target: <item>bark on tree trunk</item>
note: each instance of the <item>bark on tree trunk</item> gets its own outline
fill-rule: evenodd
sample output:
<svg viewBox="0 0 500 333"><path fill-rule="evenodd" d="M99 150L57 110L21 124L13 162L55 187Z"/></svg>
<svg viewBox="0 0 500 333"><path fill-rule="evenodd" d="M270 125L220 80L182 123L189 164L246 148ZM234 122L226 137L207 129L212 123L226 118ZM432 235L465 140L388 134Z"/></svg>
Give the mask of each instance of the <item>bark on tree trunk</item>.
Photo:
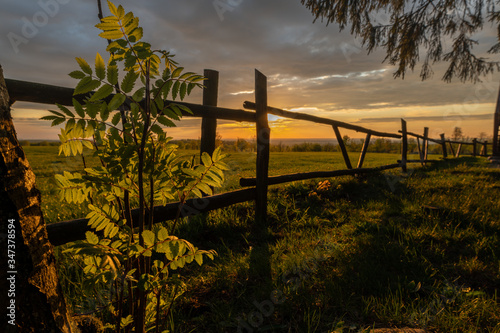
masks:
<svg viewBox="0 0 500 333"><path fill-rule="evenodd" d="M40 193L35 186L35 176L17 139L10 112L8 93L0 65L0 240L2 263L0 270L0 290L4 294L0 296L0 305L2 310L3 332L55 332L74 333L79 331L68 313L57 274L56 264L52 245L49 241L40 206Z"/></svg>

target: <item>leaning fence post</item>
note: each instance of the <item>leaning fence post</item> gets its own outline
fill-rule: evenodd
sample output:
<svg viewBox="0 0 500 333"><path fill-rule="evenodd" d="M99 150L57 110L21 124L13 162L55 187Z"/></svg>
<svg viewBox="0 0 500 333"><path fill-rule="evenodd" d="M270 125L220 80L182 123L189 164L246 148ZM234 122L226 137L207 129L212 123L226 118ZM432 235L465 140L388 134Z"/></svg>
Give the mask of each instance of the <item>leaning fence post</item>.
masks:
<svg viewBox="0 0 500 333"><path fill-rule="evenodd" d="M448 141L452 156L455 156L455 152L453 147L451 141Z"/></svg>
<svg viewBox="0 0 500 333"><path fill-rule="evenodd" d="M202 118L201 130L200 153L206 152L210 155L212 155L215 148L217 121L217 117L206 117L206 116ZM204 81L203 98L203 105L208 106L217 106L218 96L218 90L219 72L214 70L206 69L204 71L204 76L208 79Z"/></svg>
<svg viewBox="0 0 500 333"><path fill-rule="evenodd" d="M460 155L461 150L462 146L462 143L459 143L455 157L458 158Z"/></svg>
<svg viewBox="0 0 500 333"><path fill-rule="evenodd" d="M402 155L401 164L402 170L403 172L407 172L407 157L408 141L407 128L407 124L405 120L401 118L402 132L401 130L402 136Z"/></svg>
<svg viewBox="0 0 500 333"><path fill-rule="evenodd" d="M332 126L334 130L337 140L338 144L341 149L342 154L345 162L348 169L352 169L352 166L348 155L347 150L344 143L339 130L337 126Z"/></svg>
<svg viewBox="0 0 500 333"><path fill-rule="evenodd" d="M267 78L262 73L255 69L255 88L256 110L256 124L257 146L256 177L256 214L255 218L256 222L256 227L260 229L266 228L267 212L268 171L269 160L270 130L268 125L267 106Z"/></svg>
<svg viewBox="0 0 500 333"><path fill-rule="evenodd" d="M363 145L361 153L359 159L358 163L357 168L361 168L363 164L364 160L369 144L371 138L371 134L369 133L367 133L366 138Z"/></svg>
<svg viewBox="0 0 500 333"><path fill-rule="evenodd" d="M473 145L473 154L472 152L473 157L476 157L477 153L477 140L475 137L472 141Z"/></svg>
<svg viewBox="0 0 500 333"><path fill-rule="evenodd" d="M440 134L441 140L441 141L443 156L443 158L446 159L447 157L447 151L446 144L445 135L444 133Z"/></svg>

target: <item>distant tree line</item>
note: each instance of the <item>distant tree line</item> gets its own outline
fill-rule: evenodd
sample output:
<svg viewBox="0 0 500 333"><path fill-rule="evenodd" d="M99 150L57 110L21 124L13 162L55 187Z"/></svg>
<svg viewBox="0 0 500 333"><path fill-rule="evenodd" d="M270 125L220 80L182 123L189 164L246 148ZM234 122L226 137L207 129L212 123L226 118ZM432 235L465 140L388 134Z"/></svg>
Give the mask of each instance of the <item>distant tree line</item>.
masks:
<svg viewBox="0 0 500 333"><path fill-rule="evenodd" d="M57 141L49 141L45 140L41 141L35 140L37 141L31 140L33 141L27 140L20 140L19 142L21 146L59 146L61 142Z"/></svg>
<svg viewBox="0 0 500 333"><path fill-rule="evenodd" d="M340 145L332 143L319 144L321 143L306 142L290 145L280 142L277 144L270 144L270 152L340 152ZM225 152L256 152L256 138L248 139L239 138L235 140L223 140L220 134L216 135L216 147L220 147ZM400 153L401 149L401 143L396 140L381 138L371 139L368 152L387 153ZM346 135L342 138L348 152L361 152L365 139L353 139ZM200 139L183 139L181 140L173 140L172 143L177 144L181 150L200 150ZM19 142L23 146L59 146L59 141L33 141L23 140ZM473 138L463 136L461 127L455 127L451 136L452 140L457 141L472 142ZM409 137L408 144L408 153L413 154L418 153L418 145L416 139ZM441 154L442 146L430 142L428 150L429 154ZM491 136L488 136L485 132L481 132L476 141L481 143L485 141L491 142ZM472 154L472 146L466 145L462 147L462 153L467 154ZM420 141L421 146L423 141ZM455 143L454 147L458 146Z"/></svg>

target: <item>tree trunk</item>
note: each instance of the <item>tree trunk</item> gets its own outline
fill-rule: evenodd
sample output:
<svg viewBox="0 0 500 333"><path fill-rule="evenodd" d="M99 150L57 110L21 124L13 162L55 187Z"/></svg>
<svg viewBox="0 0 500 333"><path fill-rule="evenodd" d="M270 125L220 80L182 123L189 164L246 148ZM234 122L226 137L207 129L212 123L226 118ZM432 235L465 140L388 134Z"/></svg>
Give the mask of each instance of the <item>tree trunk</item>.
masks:
<svg viewBox="0 0 500 333"><path fill-rule="evenodd" d="M68 313L60 284L58 279L53 247L49 241L40 206L40 193L35 186L35 176L17 139L10 112L8 93L0 65L0 237L2 262L0 282L2 312L7 310L7 315L2 314L4 332L79 332Z"/></svg>

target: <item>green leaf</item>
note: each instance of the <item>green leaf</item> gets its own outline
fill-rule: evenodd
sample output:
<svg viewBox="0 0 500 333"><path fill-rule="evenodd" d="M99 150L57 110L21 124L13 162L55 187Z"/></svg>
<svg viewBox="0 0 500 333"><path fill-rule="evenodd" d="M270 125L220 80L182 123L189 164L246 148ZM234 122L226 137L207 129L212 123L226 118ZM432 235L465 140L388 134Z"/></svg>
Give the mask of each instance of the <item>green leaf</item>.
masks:
<svg viewBox="0 0 500 333"><path fill-rule="evenodd" d="M128 315L127 317L122 317L120 320L120 328L123 329L125 328L134 322L134 319L132 315Z"/></svg>
<svg viewBox="0 0 500 333"><path fill-rule="evenodd" d="M184 82L183 82L180 87L180 99L183 100L185 98L187 90L187 84Z"/></svg>
<svg viewBox="0 0 500 333"><path fill-rule="evenodd" d="M67 108L64 106L60 104L56 103L56 104L60 110L64 112L67 116L72 117L74 117L73 113Z"/></svg>
<svg viewBox="0 0 500 333"><path fill-rule="evenodd" d="M79 82L75 88L73 95L84 94L89 92L97 88L102 84L99 80L92 80L91 77L85 77Z"/></svg>
<svg viewBox="0 0 500 333"><path fill-rule="evenodd" d="M140 75L133 72L134 71L129 71L125 76L123 80L122 79L121 90L125 93L129 93L134 87L136 81L139 76Z"/></svg>
<svg viewBox="0 0 500 333"><path fill-rule="evenodd" d="M172 73L171 77L173 78L177 78L181 73L184 69L183 67L179 67L175 69Z"/></svg>
<svg viewBox="0 0 500 333"><path fill-rule="evenodd" d="M187 94L190 95L190 93L191 93L193 89L196 85L195 83L189 83L188 86L187 90Z"/></svg>
<svg viewBox="0 0 500 333"><path fill-rule="evenodd" d="M116 17L120 16L118 15L118 11L116 7L112 2L108 0L107 3L108 1L108 6L112 15L114 15Z"/></svg>
<svg viewBox="0 0 500 333"><path fill-rule="evenodd" d="M66 120L63 118L57 118L59 119L55 119L52 123L51 126L56 126L64 122Z"/></svg>
<svg viewBox="0 0 500 333"><path fill-rule="evenodd" d="M175 106L176 106L180 109L188 113L189 114L193 114L191 110L186 106L178 104L175 104Z"/></svg>
<svg viewBox="0 0 500 333"><path fill-rule="evenodd" d="M75 110L80 117L83 118L85 117L85 111L82 106L77 100L73 98L72 100Z"/></svg>
<svg viewBox="0 0 500 333"><path fill-rule="evenodd" d="M104 102L103 104L100 111L101 120L104 122L108 119L110 111L109 111L107 106Z"/></svg>
<svg viewBox="0 0 500 333"><path fill-rule="evenodd" d="M196 253L195 255L195 259L197 263L201 266L203 263L203 255L200 253Z"/></svg>
<svg viewBox="0 0 500 333"><path fill-rule="evenodd" d="M148 230L144 230L142 233L142 237L146 246L149 247L153 246L155 241L155 235L152 231Z"/></svg>
<svg viewBox="0 0 500 333"><path fill-rule="evenodd" d="M122 94L115 94L111 100L108 105L108 110L111 111L117 110L125 101L126 100L126 96Z"/></svg>
<svg viewBox="0 0 500 333"><path fill-rule="evenodd" d="M125 15L125 13L124 9L120 4L117 9L117 15L116 15L119 19L123 19Z"/></svg>
<svg viewBox="0 0 500 333"><path fill-rule="evenodd" d="M158 231L158 239L159 241L163 241L167 239L169 236L168 230L164 227L160 227L162 228Z"/></svg>
<svg viewBox="0 0 500 333"><path fill-rule="evenodd" d="M143 100L144 98L145 91L145 87L143 87L139 89L133 94L132 98L134 101L139 102Z"/></svg>
<svg viewBox="0 0 500 333"><path fill-rule="evenodd" d="M115 85L118 83L118 67L115 65L109 65L107 70L107 74L106 76L110 84Z"/></svg>
<svg viewBox="0 0 500 333"><path fill-rule="evenodd" d="M166 99L168 98L168 95L173 84L173 81L169 80L164 85L161 90L163 95L163 98Z"/></svg>
<svg viewBox="0 0 500 333"><path fill-rule="evenodd" d="M201 156L201 159L204 166L209 167L212 163L212 159L211 159L209 154L205 152L203 152Z"/></svg>
<svg viewBox="0 0 500 333"><path fill-rule="evenodd" d="M121 21L122 21L122 26L127 26L132 22L134 18L134 14L132 12L128 12L123 18Z"/></svg>
<svg viewBox="0 0 500 333"><path fill-rule="evenodd" d="M87 242L93 245L97 245L99 241L99 240L98 236L94 233L90 231L88 231L85 233Z"/></svg>
<svg viewBox="0 0 500 333"><path fill-rule="evenodd" d="M105 78L106 71L105 68L105 64L103 59L99 53L96 54L95 65L95 73L97 77L101 80L104 80Z"/></svg>
<svg viewBox="0 0 500 333"><path fill-rule="evenodd" d="M50 116L46 116L39 118L42 120L50 120L59 119L59 117L54 115L48 115Z"/></svg>
<svg viewBox="0 0 500 333"><path fill-rule="evenodd" d="M128 35L132 32L133 32L133 30L137 28L139 23L139 18L136 17L131 20L130 24L125 27L125 34Z"/></svg>
<svg viewBox="0 0 500 333"><path fill-rule="evenodd" d="M88 74L91 75L92 75L92 70L88 63L82 58L81 57L77 57L75 58L83 72Z"/></svg>
<svg viewBox="0 0 500 333"><path fill-rule="evenodd" d="M172 99L175 100L178 94L181 82L180 81L176 81L173 86L172 91Z"/></svg>
<svg viewBox="0 0 500 333"><path fill-rule="evenodd" d="M113 40L122 38L124 35L122 31L120 30L112 30L108 31L105 31L99 34L100 37L106 39Z"/></svg>
<svg viewBox="0 0 500 333"><path fill-rule="evenodd" d="M192 76L196 75L195 73L191 72L187 72L185 73L180 77L179 78L179 79L184 80L185 80Z"/></svg>
<svg viewBox="0 0 500 333"><path fill-rule="evenodd" d="M120 112L116 112L112 118L112 121L111 121L114 126L115 126L119 123L121 119L121 116Z"/></svg>
<svg viewBox="0 0 500 333"><path fill-rule="evenodd" d="M212 189L207 185L203 183L199 183L197 186L197 188L205 193L205 194L210 195L212 194Z"/></svg>
<svg viewBox="0 0 500 333"><path fill-rule="evenodd" d="M101 86L91 97L89 101L93 102L96 101L105 99L107 97L112 93L114 88L111 86L107 84Z"/></svg>
<svg viewBox="0 0 500 333"><path fill-rule="evenodd" d="M165 126L170 127L176 127L175 123L166 117L164 116L159 116L157 119L159 123Z"/></svg>
<svg viewBox="0 0 500 333"><path fill-rule="evenodd" d="M84 72L80 71L71 71L73 72L69 73L69 76L75 79L81 79L85 77L86 76Z"/></svg>
<svg viewBox="0 0 500 333"><path fill-rule="evenodd" d="M82 145L91 150L93 150L95 148L93 144L91 144L93 143L87 140L82 141L82 143L84 144Z"/></svg>
<svg viewBox="0 0 500 333"><path fill-rule="evenodd" d="M120 24L119 26L118 21L104 21L104 19L101 23L94 25L99 29L104 31L115 30L120 29Z"/></svg>
<svg viewBox="0 0 500 333"><path fill-rule="evenodd" d="M138 42L143 36L143 31L142 27L139 27L135 29L129 34L129 40L133 43Z"/></svg>
<svg viewBox="0 0 500 333"><path fill-rule="evenodd" d="M153 124L151 127L151 131L156 134L159 135L163 134L164 132L162 128L157 124Z"/></svg>

